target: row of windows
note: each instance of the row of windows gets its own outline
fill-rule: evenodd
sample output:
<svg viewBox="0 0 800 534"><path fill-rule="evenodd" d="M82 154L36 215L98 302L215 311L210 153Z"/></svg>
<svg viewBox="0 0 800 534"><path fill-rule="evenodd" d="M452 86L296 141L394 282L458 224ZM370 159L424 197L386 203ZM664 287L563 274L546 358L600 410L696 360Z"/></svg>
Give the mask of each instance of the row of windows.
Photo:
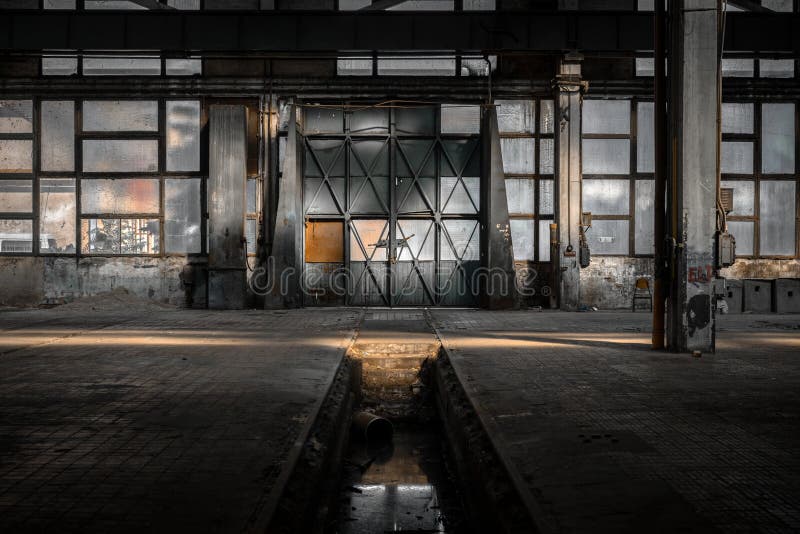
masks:
<svg viewBox="0 0 800 534"><path fill-rule="evenodd" d="M85 254L131 254L202 253L202 212L203 181L201 174L201 108L198 100L99 100L6 100L0 101L0 251L8 253Z"/></svg>
<svg viewBox="0 0 800 534"><path fill-rule="evenodd" d="M183 10L254 10L293 9L335 9L346 11L363 9L373 4L372 0L307 0L303 1L293 0L167 0L161 3L156 0L144 1L118 0L13 0L5 2L6 7L20 9L59 9L72 10L76 9L97 10L136 10L159 9L159 4L163 4L168 8ZM417 11L428 10L443 11L466 10L496 10L496 0L434 0L405 0L385 9L397 11L410 10Z"/></svg>

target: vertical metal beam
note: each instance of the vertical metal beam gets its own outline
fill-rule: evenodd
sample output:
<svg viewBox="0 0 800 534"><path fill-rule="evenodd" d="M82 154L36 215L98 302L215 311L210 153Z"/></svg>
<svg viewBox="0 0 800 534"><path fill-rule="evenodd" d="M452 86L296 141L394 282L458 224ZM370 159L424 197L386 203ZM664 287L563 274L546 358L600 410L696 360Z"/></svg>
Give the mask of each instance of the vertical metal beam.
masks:
<svg viewBox="0 0 800 534"><path fill-rule="evenodd" d="M675 242L668 314L667 334L670 348L679 351L714 351L714 323L712 289L714 262L713 246L715 230L719 140L717 135L719 67L718 32L719 0L675 0L677 9L672 10L672 42L669 71L672 87L670 112L673 152L671 177L674 182L671 189L672 235Z"/></svg>
<svg viewBox="0 0 800 534"><path fill-rule="evenodd" d="M665 275L666 213L665 198L668 167L667 150L666 82L665 63L666 58L665 35L665 1L658 0L655 7L654 28L655 71L654 92L655 186L654 195L654 273L653 296L652 349L664 349L665 319Z"/></svg>
<svg viewBox="0 0 800 534"><path fill-rule="evenodd" d="M482 266L487 270L481 278L481 305L489 309L506 309L519 307L519 300L517 291L512 240L511 235L499 132L496 109L494 106L488 106L484 114L483 135L483 157L482 210L485 223L484 240L484 250Z"/></svg>
<svg viewBox="0 0 800 534"><path fill-rule="evenodd" d="M555 82L556 96L556 124L557 130L555 135L556 165L555 193L557 201L556 222L558 226L558 253L554 259L560 310L576 311L580 304L580 267L578 258L580 238L582 179L581 162L581 127L582 93L586 85L581 79L581 66L582 56L578 54L568 54L561 60Z"/></svg>
<svg viewBox="0 0 800 534"><path fill-rule="evenodd" d="M209 244L208 269L209 274L208 289L208 307L214 309L240 309L245 307L246 295L246 259L244 241L245 196L247 131L247 114L244 106L226 105L215 105L210 108L209 129L208 226Z"/></svg>
<svg viewBox="0 0 800 534"><path fill-rule="evenodd" d="M269 292L265 297L265 308L269 309L302 307L303 303L300 281L303 267L303 252L304 224L302 198L302 166L304 149L302 131L299 121L301 117L296 102L292 102L283 168L279 180L277 211L273 239L272 255L269 262L268 276Z"/></svg>

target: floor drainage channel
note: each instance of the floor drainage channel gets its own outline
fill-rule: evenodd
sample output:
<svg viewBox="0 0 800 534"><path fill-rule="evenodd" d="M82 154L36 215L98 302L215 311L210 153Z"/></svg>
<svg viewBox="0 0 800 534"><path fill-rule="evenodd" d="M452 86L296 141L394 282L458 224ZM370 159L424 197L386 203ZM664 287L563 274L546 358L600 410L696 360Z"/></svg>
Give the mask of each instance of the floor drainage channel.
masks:
<svg viewBox="0 0 800 534"><path fill-rule="evenodd" d="M367 315L339 371L339 376L321 409L299 463L292 476L269 532L311 532L334 534L401 532L466 534L476 532L534 532L525 511L494 454L492 446L462 389L447 357L426 318L419 312L392 312L388 317Z"/></svg>

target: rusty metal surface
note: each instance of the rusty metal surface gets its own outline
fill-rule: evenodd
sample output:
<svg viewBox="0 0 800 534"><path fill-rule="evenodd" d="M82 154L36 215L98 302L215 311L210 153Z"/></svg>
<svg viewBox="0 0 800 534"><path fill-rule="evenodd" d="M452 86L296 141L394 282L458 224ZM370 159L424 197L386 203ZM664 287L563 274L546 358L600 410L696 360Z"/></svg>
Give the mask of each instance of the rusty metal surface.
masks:
<svg viewBox="0 0 800 534"><path fill-rule="evenodd" d="M344 229L343 222L337 221L308 221L305 225L305 261L311 263L336 263L344 261L344 244L343 239Z"/></svg>

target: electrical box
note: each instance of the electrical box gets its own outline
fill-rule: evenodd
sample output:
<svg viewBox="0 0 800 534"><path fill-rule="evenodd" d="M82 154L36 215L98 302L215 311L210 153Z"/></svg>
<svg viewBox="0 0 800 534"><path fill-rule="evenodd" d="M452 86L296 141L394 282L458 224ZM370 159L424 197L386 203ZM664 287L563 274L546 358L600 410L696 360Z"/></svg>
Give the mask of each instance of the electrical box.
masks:
<svg viewBox="0 0 800 534"><path fill-rule="evenodd" d="M722 233L719 233L717 237L717 267L722 268L731 266L735 261L735 239L733 235L726 232Z"/></svg>

